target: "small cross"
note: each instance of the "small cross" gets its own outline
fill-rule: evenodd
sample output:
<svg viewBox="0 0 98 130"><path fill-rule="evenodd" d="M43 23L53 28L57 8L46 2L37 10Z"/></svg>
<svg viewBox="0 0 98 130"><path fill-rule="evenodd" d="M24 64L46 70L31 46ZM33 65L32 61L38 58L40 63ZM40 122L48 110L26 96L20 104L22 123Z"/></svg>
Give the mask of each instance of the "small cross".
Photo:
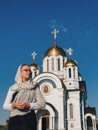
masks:
<svg viewBox="0 0 98 130"><path fill-rule="evenodd" d="M52 32L53 35L54 33L54 40L56 40L57 34L58 33L60 32L56 29L55 28Z"/></svg>
<svg viewBox="0 0 98 130"><path fill-rule="evenodd" d="M72 55L73 49L71 48L70 47L67 51L70 57Z"/></svg>
<svg viewBox="0 0 98 130"><path fill-rule="evenodd" d="M32 53L33 59L34 61L35 57L37 54L36 52L35 52Z"/></svg>

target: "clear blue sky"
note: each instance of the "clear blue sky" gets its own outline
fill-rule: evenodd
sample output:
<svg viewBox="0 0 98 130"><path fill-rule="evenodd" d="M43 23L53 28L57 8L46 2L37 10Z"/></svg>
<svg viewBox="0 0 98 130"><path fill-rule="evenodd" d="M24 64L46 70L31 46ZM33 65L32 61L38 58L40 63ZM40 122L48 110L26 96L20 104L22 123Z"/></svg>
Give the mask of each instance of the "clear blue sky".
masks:
<svg viewBox="0 0 98 130"><path fill-rule="evenodd" d="M86 104L92 107L96 107L97 112L98 114L98 56L98 1L92 0L35 0L37 1L31 0L1 0L0 3L0 62L0 118L0 124L5 122L6 118L7 120L8 113L2 109L2 105L9 87L14 83L14 78L18 65L25 63L32 64L32 57L31 55L34 50L37 54L35 61L41 68L42 64L43 56L47 49L53 45L53 37L51 33L52 29L52 22L54 22L54 26L58 28L59 31L57 43L61 48L67 49L71 47L74 51L73 52L73 58L78 62L79 70L83 78L86 82L88 98ZM63 29L68 29L64 33Z"/></svg>

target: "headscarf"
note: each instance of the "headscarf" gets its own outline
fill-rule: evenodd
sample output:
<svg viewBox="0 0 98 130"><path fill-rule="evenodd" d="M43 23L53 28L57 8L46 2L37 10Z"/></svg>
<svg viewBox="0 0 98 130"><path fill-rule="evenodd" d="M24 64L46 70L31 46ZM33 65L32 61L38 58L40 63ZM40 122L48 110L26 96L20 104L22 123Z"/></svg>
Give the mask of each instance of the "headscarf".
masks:
<svg viewBox="0 0 98 130"><path fill-rule="evenodd" d="M21 84L22 82L22 80L20 70L22 65L20 65L17 70L15 78L15 82L18 84Z"/></svg>
<svg viewBox="0 0 98 130"><path fill-rule="evenodd" d="M23 64L19 65L19 66L17 70L15 78L15 82L19 85L22 83L21 70L20 70L23 65L26 66L24 65L30 66L26 64ZM32 82L35 87L36 83L37 82L32 81L34 82Z"/></svg>

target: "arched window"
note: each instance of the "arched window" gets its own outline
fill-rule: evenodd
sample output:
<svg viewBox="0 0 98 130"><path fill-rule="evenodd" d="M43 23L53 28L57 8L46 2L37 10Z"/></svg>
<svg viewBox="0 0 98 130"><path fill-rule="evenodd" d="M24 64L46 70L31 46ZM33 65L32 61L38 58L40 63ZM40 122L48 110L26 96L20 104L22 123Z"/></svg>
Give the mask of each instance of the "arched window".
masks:
<svg viewBox="0 0 98 130"><path fill-rule="evenodd" d="M69 78L71 78L71 68L69 68Z"/></svg>
<svg viewBox="0 0 98 130"><path fill-rule="evenodd" d="M49 130L49 114L48 116L47 114L43 116L42 119L42 130Z"/></svg>
<svg viewBox="0 0 98 130"><path fill-rule="evenodd" d="M69 106L70 118L71 119L73 119L73 104L70 104Z"/></svg>
<svg viewBox="0 0 98 130"><path fill-rule="evenodd" d="M89 116L87 118L87 129L90 130L88 129L93 130L92 118Z"/></svg>
<svg viewBox="0 0 98 130"><path fill-rule="evenodd" d="M47 71L49 71L49 60L47 60Z"/></svg>
<svg viewBox="0 0 98 130"><path fill-rule="evenodd" d="M73 76L75 79L75 68L73 68Z"/></svg>
<svg viewBox="0 0 98 130"><path fill-rule="evenodd" d="M60 71L60 59L58 59L58 71Z"/></svg>

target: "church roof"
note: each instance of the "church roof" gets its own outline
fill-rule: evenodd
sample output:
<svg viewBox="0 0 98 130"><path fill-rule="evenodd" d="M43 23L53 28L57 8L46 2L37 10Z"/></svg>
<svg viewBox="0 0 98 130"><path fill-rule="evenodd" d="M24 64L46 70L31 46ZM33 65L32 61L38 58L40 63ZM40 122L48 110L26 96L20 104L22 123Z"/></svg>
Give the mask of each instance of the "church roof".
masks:
<svg viewBox="0 0 98 130"><path fill-rule="evenodd" d="M44 56L46 57L47 56L52 56L52 55L56 56L61 55L62 56L66 56L66 54L64 50L60 47L56 45L52 46L54 47L51 47L46 51Z"/></svg>
<svg viewBox="0 0 98 130"><path fill-rule="evenodd" d="M96 115L96 111L95 107L89 107L89 106L85 108L84 111L85 114L90 113Z"/></svg>
<svg viewBox="0 0 98 130"><path fill-rule="evenodd" d="M31 71L32 70L40 70L39 66L37 64L34 63L30 64Z"/></svg>
<svg viewBox="0 0 98 130"><path fill-rule="evenodd" d="M77 66L76 62L74 60L70 59L68 59L68 60L65 64L64 66L66 67L71 66Z"/></svg>

